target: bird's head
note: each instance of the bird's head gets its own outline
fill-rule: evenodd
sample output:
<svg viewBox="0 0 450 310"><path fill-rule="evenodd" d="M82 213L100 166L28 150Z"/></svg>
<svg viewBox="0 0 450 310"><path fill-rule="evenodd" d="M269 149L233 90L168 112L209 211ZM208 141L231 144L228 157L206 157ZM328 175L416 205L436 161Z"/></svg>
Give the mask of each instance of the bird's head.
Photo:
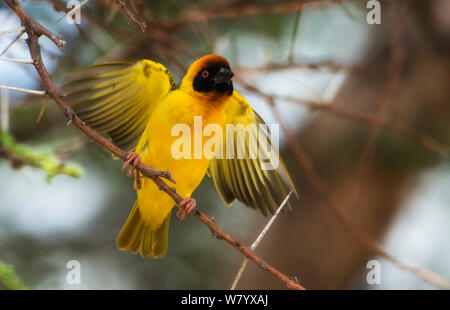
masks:
<svg viewBox="0 0 450 310"><path fill-rule="evenodd" d="M217 100L221 98L227 98L231 96L233 92L233 84L231 79L234 75L227 60L223 57L216 55L207 55L195 61L190 67L182 81L180 88L193 94L199 95L211 100Z"/></svg>

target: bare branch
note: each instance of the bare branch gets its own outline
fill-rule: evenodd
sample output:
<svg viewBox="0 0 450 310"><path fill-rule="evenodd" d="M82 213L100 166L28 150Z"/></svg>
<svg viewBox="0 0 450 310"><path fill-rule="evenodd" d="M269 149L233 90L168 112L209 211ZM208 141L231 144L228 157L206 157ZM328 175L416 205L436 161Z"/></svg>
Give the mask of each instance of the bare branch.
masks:
<svg viewBox="0 0 450 310"><path fill-rule="evenodd" d="M78 11L81 10L82 6L83 6L89 1L91 0L85 0L78 5L80 6L76 6L69 11L58 19L57 22L58 22L64 18L70 15L71 17L78 9Z"/></svg>
<svg viewBox="0 0 450 310"><path fill-rule="evenodd" d="M399 86L402 66L405 56L403 45L403 35L405 28L407 14L405 5L398 4L392 7L400 7L400 12L398 17L396 20L397 24L392 32L391 41L391 53L388 68L388 75L384 91L381 98L377 104L376 115L382 117L386 115L393 102L393 96ZM381 132L381 126L370 127L367 140L363 149L361 157L357 166L357 170L353 192L350 198L350 208L356 211L356 206L359 199L364 181L369 172L375 155L376 143Z"/></svg>
<svg viewBox="0 0 450 310"><path fill-rule="evenodd" d="M25 30L25 28L24 27L20 27L18 28L12 29L4 31L2 31L0 32L0 36L7 34L18 33L19 31L19 33Z"/></svg>
<svg viewBox="0 0 450 310"><path fill-rule="evenodd" d="M357 227L353 222L351 216L341 204L332 196L328 192L326 184L319 175L310 159L295 137L294 133L286 125L282 120L278 112L274 101L269 101L272 110L279 123L286 138L287 144L289 148L292 152L299 166L303 171L310 184L325 204L339 219L347 230L364 246L374 254L382 257L393 263L400 268L409 271L419 278L431 284L444 289L450 289L450 282L443 277L431 271L424 268L409 265L399 260L382 247L379 243Z"/></svg>
<svg viewBox="0 0 450 310"><path fill-rule="evenodd" d="M275 100L282 100L307 106L312 111L319 111L331 114L339 118L343 118L351 120L373 127L377 127L386 128L416 141L429 150L445 158L449 155L449 148L435 139L423 133L417 131L402 123L371 112L365 113L334 104L328 104L312 101L304 101L296 98L283 96L276 96L267 94L261 91L253 85L249 84L241 79L236 78L241 86L247 90L260 96L271 102L275 102Z"/></svg>
<svg viewBox="0 0 450 310"><path fill-rule="evenodd" d="M274 214L264 228L260 234L250 247L251 251L255 251L261 241L268 231L288 200L293 192L293 190L292 189L280 205ZM241 277L248 263L248 258L245 258L236 276L230 289L230 290L234 290L236 288L237 284Z"/></svg>
<svg viewBox="0 0 450 310"><path fill-rule="evenodd" d="M14 59L12 58L0 57L0 60L5 61L13 62L18 63L29 64L33 64L33 61L29 60Z"/></svg>
<svg viewBox="0 0 450 310"><path fill-rule="evenodd" d="M288 57L288 63L291 64L293 63L293 59L294 51L297 35L300 18L301 11L297 11L296 14L293 31L291 39L289 52Z"/></svg>
<svg viewBox="0 0 450 310"><path fill-rule="evenodd" d="M46 96L44 96L44 99L43 104L37 119L36 120L36 124L38 124L42 118L44 114L45 110L47 106L48 97Z"/></svg>
<svg viewBox="0 0 450 310"><path fill-rule="evenodd" d="M142 32L146 32L145 31L147 27L147 24L138 20L137 19L134 15L128 8L124 0L116 0L116 3L122 8L124 12L128 17L128 18L140 27Z"/></svg>
<svg viewBox="0 0 450 310"><path fill-rule="evenodd" d="M45 91L30 90L28 89L14 87L10 86L0 85L0 88L5 89L12 90L16 91L30 94L35 95L43 96L45 95Z"/></svg>
<svg viewBox="0 0 450 310"><path fill-rule="evenodd" d="M0 130L2 132L8 132L9 130L9 97L8 90L3 88L2 88L0 100L0 121L1 125Z"/></svg>
<svg viewBox="0 0 450 310"><path fill-rule="evenodd" d="M101 145L125 162L128 154L85 124L75 113L67 102L63 98L54 84L50 75L44 65L41 57L40 46L37 39L42 35L50 37L56 37L49 32L30 17L20 6L15 0L5 0L7 4L11 7L20 19L29 37L27 41L32 59L34 60L34 66L40 78L47 95L53 99L60 107L64 115L76 126L94 141ZM247 247L224 231L217 225L211 217L195 209L193 214L196 218L203 222L211 231L215 238L224 240L242 253L246 257L252 260L261 269L270 273L281 281L287 288L294 289L303 290L304 287L268 264ZM165 178L173 181L168 171L165 172L154 169L140 162L136 167L143 175L153 180L159 189L167 193L175 202L178 206L183 199L174 189L164 182L161 178Z"/></svg>
<svg viewBox="0 0 450 310"><path fill-rule="evenodd" d="M197 10L183 13L179 18L164 23L162 27L169 29L179 28L185 25L197 22L221 18L240 18L248 16L258 15L292 13L298 12L306 8L311 8L322 7L335 4L338 4L344 0L316 0L314 1L295 1L284 3L265 4L263 5L257 3L251 4L253 3L234 6L229 6L225 8L217 8Z"/></svg>
<svg viewBox="0 0 450 310"><path fill-rule="evenodd" d="M21 36L25 33L25 30L22 30L10 44L8 44L8 46L0 53L0 57L1 56L6 53L6 52L13 44L19 40Z"/></svg>
<svg viewBox="0 0 450 310"><path fill-rule="evenodd" d="M26 31L30 40L32 34L36 39L43 35L47 37L51 40L61 49L65 46L66 42L60 37L55 35L49 31L44 27L38 23L33 20L21 7L16 1L6 0L5 1L11 8L19 17L21 21L23 27Z"/></svg>

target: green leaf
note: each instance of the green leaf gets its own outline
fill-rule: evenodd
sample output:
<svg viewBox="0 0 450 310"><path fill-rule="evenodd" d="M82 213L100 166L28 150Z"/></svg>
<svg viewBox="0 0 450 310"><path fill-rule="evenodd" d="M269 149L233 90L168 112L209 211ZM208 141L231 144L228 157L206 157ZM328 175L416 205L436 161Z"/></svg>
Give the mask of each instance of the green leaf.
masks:
<svg viewBox="0 0 450 310"><path fill-rule="evenodd" d="M0 289L13 290L27 290L28 288L22 284L20 282L11 265L7 265L0 262Z"/></svg>

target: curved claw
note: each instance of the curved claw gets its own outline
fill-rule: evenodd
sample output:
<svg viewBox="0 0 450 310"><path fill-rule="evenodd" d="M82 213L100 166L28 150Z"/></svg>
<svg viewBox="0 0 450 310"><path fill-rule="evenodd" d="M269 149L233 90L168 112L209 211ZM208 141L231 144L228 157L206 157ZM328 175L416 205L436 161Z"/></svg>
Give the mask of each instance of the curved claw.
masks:
<svg viewBox="0 0 450 310"><path fill-rule="evenodd" d="M177 212L177 216L179 217L182 222L186 216L187 215L191 215L194 210L195 210L196 206L196 200L193 198L189 197L180 202L179 205L182 209L181 209Z"/></svg>
<svg viewBox="0 0 450 310"><path fill-rule="evenodd" d="M134 152L129 152L126 158L126 160L121 170L122 173L123 171L123 170L131 164L135 168L138 163L140 162L141 158L142 157L138 154Z"/></svg>
<svg viewBox="0 0 450 310"><path fill-rule="evenodd" d="M142 177L140 173L137 169L135 169L137 165L140 161L142 157L138 154L134 152L130 152L127 156L124 164L121 170L121 172L123 172L125 168L129 166L129 168L126 173L128 177L132 176L134 171L135 176L135 180L134 187L137 190L141 189L142 185L141 177Z"/></svg>

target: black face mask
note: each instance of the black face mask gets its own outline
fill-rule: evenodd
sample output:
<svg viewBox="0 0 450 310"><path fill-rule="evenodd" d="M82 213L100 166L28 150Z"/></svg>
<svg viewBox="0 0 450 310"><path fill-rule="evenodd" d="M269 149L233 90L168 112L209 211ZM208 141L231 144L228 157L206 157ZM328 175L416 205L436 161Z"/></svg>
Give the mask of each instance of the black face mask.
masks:
<svg viewBox="0 0 450 310"><path fill-rule="evenodd" d="M194 79L193 86L194 90L200 92L207 92L216 91L222 93L228 93L230 96L233 92L233 84L231 79L234 75L230 68L222 65L213 65L204 68L198 73Z"/></svg>

